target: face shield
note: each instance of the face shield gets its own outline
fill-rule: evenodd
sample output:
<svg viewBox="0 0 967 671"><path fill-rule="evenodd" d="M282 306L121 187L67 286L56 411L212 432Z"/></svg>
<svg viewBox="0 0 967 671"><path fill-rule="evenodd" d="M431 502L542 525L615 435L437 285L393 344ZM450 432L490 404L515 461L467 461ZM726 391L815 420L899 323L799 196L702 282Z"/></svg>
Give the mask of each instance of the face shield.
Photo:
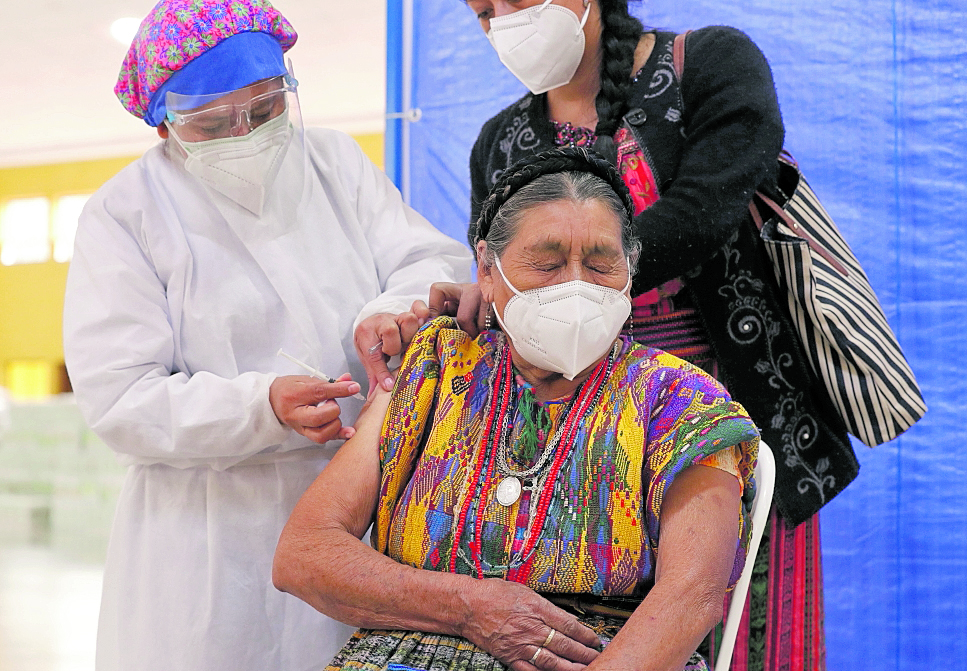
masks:
<svg viewBox="0 0 967 671"><path fill-rule="evenodd" d="M304 132L295 79L289 62L287 74L261 81L234 91L207 95L190 95L167 92L165 101L167 110L165 121L171 141L181 150L185 169L210 189L260 217L281 171L289 172L286 183L291 190L300 187L304 180Z"/></svg>

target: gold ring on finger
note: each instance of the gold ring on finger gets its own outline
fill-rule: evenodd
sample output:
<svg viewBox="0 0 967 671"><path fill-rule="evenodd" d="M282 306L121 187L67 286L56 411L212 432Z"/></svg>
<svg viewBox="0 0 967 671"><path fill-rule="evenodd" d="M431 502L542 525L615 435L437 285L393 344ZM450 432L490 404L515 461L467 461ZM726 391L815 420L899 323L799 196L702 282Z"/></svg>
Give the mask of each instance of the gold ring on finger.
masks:
<svg viewBox="0 0 967 671"><path fill-rule="evenodd" d="M530 660L530 664L535 665L536 665L536 660L540 653L544 648L539 646Z"/></svg>
<svg viewBox="0 0 967 671"><path fill-rule="evenodd" d="M541 647L546 648L549 646L554 637L557 632L554 628L551 628L546 638Z"/></svg>

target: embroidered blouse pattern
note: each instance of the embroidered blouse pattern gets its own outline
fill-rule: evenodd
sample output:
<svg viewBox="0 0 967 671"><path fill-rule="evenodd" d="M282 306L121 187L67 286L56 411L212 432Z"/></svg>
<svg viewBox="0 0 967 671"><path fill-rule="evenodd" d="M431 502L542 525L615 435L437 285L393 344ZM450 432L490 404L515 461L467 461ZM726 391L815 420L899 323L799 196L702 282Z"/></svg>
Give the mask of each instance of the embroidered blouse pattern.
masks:
<svg viewBox="0 0 967 671"><path fill-rule="evenodd" d="M717 383L698 369L673 356L624 341L599 401L580 424L569 452L561 453L557 477L542 484L553 491L541 528L531 528L536 492L506 507L496 500L495 487L473 478L475 464L481 457L481 436L496 348L503 336L497 332L485 332L474 341L445 318L429 323L417 336L407 352L381 438L382 477L373 546L402 563L430 570L449 571L452 562L457 572L478 575L470 556L480 557L485 575L515 580L543 592L642 596L653 578L663 495L675 476L690 465L737 446L735 466L749 502L753 491L752 470L757 448L758 432L740 405L732 401ZM747 533L744 517L739 530L732 582L736 580L743 564ZM455 540L453 520L469 496L473 499L465 529ZM531 552L521 557L515 551L530 537L537 537ZM553 432L561 418L560 405L549 406Z"/></svg>

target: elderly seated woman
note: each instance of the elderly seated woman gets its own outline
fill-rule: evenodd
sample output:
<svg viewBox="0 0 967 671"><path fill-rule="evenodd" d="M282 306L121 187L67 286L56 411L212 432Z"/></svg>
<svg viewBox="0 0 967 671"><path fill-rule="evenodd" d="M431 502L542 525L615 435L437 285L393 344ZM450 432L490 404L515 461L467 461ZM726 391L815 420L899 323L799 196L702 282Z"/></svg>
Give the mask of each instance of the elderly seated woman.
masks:
<svg viewBox="0 0 967 671"><path fill-rule="evenodd" d="M445 316L425 324L408 348L393 393L375 391L351 438L300 500L283 532L275 559L274 583L328 615L361 628L331 663L329 669L707 669L695 647L721 618L724 595L741 571L748 528L743 500L751 502L758 433L745 411L708 374L672 356L618 337L629 312L630 271L640 248L629 225L632 203L622 180L608 163L580 148L541 153L506 171L484 205L478 229L479 286L501 326L471 338ZM372 523L372 548L359 540Z"/></svg>

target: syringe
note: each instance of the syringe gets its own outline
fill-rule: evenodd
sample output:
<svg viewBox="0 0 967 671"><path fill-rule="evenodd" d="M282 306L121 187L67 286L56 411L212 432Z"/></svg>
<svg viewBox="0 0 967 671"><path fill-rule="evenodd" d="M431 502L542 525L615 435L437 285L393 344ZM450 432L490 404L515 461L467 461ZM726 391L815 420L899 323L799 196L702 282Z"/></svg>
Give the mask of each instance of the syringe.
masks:
<svg viewBox="0 0 967 671"><path fill-rule="evenodd" d="M331 383L338 382L335 378L331 377L286 353L280 348L276 354L285 358L304 369L311 375L326 382ZM360 393L356 393L351 396L354 398L365 401L365 397Z"/></svg>

